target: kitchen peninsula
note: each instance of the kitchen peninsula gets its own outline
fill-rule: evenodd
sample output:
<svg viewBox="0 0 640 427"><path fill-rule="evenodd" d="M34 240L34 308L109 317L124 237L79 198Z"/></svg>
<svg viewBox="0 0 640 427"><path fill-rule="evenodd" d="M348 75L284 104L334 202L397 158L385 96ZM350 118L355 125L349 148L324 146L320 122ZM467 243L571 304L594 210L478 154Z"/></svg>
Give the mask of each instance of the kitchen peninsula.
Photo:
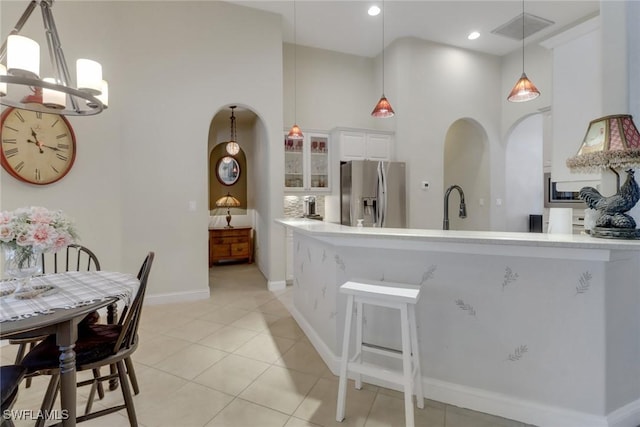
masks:
<svg viewBox="0 0 640 427"><path fill-rule="evenodd" d="M545 427L635 426L640 423L640 247L640 241L599 239L581 235L374 228L360 228L302 219L276 220L293 231L293 315L334 374L338 373L344 322L346 297L338 292L340 285L351 279L360 278L421 285L422 296L417 307L417 316L424 390L428 398ZM365 311L365 342L399 349L399 325L396 317L384 309L368 307Z"/></svg>

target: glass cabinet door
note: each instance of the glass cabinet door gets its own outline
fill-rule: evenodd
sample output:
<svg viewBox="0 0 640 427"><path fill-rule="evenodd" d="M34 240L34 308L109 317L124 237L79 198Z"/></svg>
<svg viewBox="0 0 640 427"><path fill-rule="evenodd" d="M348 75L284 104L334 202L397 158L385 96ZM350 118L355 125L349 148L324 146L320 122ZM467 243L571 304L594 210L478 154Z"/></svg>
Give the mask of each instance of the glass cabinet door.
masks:
<svg viewBox="0 0 640 427"><path fill-rule="evenodd" d="M285 191L309 191L326 192L330 189L329 174L330 161L329 160L329 135L324 133L305 132L303 140L293 140L288 138L286 133L284 137L285 171Z"/></svg>
<svg viewBox="0 0 640 427"><path fill-rule="evenodd" d="M309 188L318 190L327 189L329 188L329 138L323 135L309 134L310 160L310 175Z"/></svg>
<svg viewBox="0 0 640 427"><path fill-rule="evenodd" d="M304 181L304 157L303 153L304 149L304 140L294 140L290 139L285 136L284 144L285 158L285 189L304 189L305 184Z"/></svg>

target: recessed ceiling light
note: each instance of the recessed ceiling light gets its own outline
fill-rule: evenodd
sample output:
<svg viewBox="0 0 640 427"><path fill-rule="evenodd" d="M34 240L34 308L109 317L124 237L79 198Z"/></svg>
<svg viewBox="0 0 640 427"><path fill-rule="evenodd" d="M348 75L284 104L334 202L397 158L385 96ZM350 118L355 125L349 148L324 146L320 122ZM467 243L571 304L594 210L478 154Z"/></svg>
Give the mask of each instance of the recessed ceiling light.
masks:
<svg viewBox="0 0 640 427"><path fill-rule="evenodd" d="M368 10L368 14L371 16L376 16L380 14L381 10L377 5L372 5Z"/></svg>
<svg viewBox="0 0 640 427"><path fill-rule="evenodd" d="M480 33L476 31L472 31L468 36L469 41L470 40L474 40L480 37Z"/></svg>

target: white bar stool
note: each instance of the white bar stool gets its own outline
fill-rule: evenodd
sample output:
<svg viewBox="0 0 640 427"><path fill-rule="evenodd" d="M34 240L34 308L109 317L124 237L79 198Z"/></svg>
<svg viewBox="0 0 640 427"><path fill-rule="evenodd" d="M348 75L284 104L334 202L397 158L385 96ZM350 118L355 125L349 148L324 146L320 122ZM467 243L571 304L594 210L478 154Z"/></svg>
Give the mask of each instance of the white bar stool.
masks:
<svg viewBox="0 0 640 427"><path fill-rule="evenodd" d="M345 419L346 390L348 373L355 373L355 385L358 390L362 387L361 374L403 386L405 406L405 423L407 427L414 427L413 395L415 390L418 408L424 408L424 397L422 387L419 352L416 327L415 307L420 295L420 286L409 285L388 282L364 281L347 281L340 288L341 293L347 294L347 305L340 371L336 418L339 423ZM363 304L392 308L400 310L402 347L401 351L368 344L362 342L362 323ZM362 361L362 351L403 359L403 373L396 372ZM351 326L354 304L356 305L356 346L355 355L349 360L349 350Z"/></svg>

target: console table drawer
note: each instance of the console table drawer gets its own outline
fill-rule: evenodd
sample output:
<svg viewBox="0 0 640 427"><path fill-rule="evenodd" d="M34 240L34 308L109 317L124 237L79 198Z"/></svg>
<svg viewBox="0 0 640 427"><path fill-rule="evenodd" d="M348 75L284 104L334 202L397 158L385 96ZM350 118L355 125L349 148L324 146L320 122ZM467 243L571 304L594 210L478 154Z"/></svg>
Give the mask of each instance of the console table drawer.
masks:
<svg viewBox="0 0 640 427"><path fill-rule="evenodd" d="M252 263L253 249L252 228L248 227L239 227L237 228L221 228L209 230L209 267L220 261L228 261L245 260Z"/></svg>
<svg viewBox="0 0 640 427"><path fill-rule="evenodd" d="M249 252L249 243L233 243L235 244L231 244L231 252L233 256L248 256Z"/></svg>
<svg viewBox="0 0 640 427"><path fill-rule="evenodd" d="M217 237L218 238L214 238L214 244L219 245L227 244L242 243L246 243L248 238L244 237L225 237L221 238Z"/></svg>

